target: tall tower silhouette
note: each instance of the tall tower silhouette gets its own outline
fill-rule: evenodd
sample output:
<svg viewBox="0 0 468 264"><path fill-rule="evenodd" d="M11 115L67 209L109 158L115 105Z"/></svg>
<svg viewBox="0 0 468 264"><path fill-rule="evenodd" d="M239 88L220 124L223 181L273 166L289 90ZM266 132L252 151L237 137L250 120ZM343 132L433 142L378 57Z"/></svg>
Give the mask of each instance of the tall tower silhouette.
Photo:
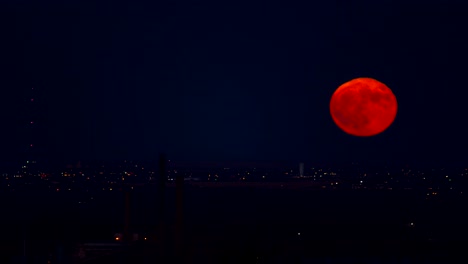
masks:
<svg viewBox="0 0 468 264"><path fill-rule="evenodd" d="M36 88L32 87L26 96L26 116L23 120L25 129L25 139L23 143L24 154L22 162L22 173L28 176L32 176L37 174L37 163L39 158L37 148L37 126L39 110L37 106Z"/></svg>

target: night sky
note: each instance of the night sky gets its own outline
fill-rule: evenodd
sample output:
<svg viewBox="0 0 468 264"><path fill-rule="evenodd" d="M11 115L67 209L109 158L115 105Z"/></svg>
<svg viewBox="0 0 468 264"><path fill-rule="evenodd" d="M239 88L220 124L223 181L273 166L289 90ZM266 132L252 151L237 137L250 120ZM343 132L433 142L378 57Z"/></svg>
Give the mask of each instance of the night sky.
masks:
<svg viewBox="0 0 468 264"><path fill-rule="evenodd" d="M467 46L466 29L468 14L464 1L406 1L375 0L357 1L195 1L27 1L3 1L0 5L1 42L0 61L1 73L2 160L11 159L21 152L24 136L25 103L30 87L37 87L40 113L37 145L44 149L44 157L75 159L155 159L160 152L165 152L171 159L190 162L205 161L268 161L343 162L365 160L401 162L433 162L468 159L468 132L466 98ZM387 84L397 97L399 107L395 123L382 134L369 138L358 138L345 134L332 121L329 111L329 101L335 89L343 83L357 77L373 77Z"/></svg>

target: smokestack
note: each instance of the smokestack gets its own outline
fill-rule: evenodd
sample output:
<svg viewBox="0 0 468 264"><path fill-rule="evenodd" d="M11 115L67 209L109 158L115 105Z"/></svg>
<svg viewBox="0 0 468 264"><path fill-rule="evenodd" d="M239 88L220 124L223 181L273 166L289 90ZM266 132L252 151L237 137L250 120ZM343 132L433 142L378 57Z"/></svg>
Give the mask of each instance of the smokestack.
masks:
<svg viewBox="0 0 468 264"><path fill-rule="evenodd" d="M124 221L124 237L123 237L125 242L129 242L131 238L130 231L130 222L131 208L130 192L129 188L125 188L124 192L125 194L125 198L124 196L125 202L125 207L124 212L125 216Z"/></svg>
<svg viewBox="0 0 468 264"><path fill-rule="evenodd" d="M176 215L175 232L176 252L177 256L182 256L183 254L182 249L183 251L183 194L184 182L184 178L183 174L177 174L176 177Z"/></svg>
<svg viewBox="0 0 468 264"><path fill-rule="evenodd" d="M166 176L166 157L164 154L160 154L159 159L159 176L156 184L158 189L156 190L157 196L157 204L158 228L157 232L158 240L161 243L160 246L161 251L164 255L165 249L165 220L164 222L165 214L164 215L165 207L165 186L167 177Z"/></svg>

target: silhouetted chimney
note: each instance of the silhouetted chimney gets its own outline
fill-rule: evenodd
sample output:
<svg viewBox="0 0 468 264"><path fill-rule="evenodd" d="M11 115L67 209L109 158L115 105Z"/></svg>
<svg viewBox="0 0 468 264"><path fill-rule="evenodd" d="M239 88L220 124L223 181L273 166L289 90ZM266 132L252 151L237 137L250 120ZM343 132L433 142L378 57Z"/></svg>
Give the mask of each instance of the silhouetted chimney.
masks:
<svg viewBox="0 0 468 264"><path fill-rule="evenodd" d="M158 179L156 183L157 187L156 194L157 192L157 210L158 222L157 239L160 243L160 249L163 254L165 254L165 242L166 244L165 235L165 224L164 220L165 214L164 215L165 207L165 186L167 177L166 176L166 157L164 154L160 154L159 159L159 175Z"/></svg>
<svg viewBox="0 0 468 264"><path fill-rule="evenodd" d="M183 251L183 194L184 182L184 178L183 174L177 174L176 177L176 216L175 231L176 253L179 257L183 255L182 249Z"/></svg>
<svg viewBox="0 0 468 264"><path fill-rule="evenodd" d="M129 242L131 240L130 227L131 206L131 201L130 192L129 188L125 188L124 186L125 190L124 188L125 198L124 196L125 202L125 207L124 212L125 216L124 223L124 237L123 237L125 242Z"/></svg>

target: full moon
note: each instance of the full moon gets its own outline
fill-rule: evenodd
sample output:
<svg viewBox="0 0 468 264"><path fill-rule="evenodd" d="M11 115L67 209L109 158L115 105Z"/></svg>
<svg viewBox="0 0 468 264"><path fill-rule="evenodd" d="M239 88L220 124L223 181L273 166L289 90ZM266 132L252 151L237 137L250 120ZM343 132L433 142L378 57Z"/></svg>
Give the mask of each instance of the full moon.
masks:
<svg viewBox="0 0 468 264"><path fill-rule="evenodd" d="M343 84L337 88L332 97L330 103L330 111L332 118L338 127L345 132L353 136L366 137L373 136L381 133L387 129L393 122L396 116L397 110L397 100L391 89L384 84L372 78L357 78Z"/></svg>

